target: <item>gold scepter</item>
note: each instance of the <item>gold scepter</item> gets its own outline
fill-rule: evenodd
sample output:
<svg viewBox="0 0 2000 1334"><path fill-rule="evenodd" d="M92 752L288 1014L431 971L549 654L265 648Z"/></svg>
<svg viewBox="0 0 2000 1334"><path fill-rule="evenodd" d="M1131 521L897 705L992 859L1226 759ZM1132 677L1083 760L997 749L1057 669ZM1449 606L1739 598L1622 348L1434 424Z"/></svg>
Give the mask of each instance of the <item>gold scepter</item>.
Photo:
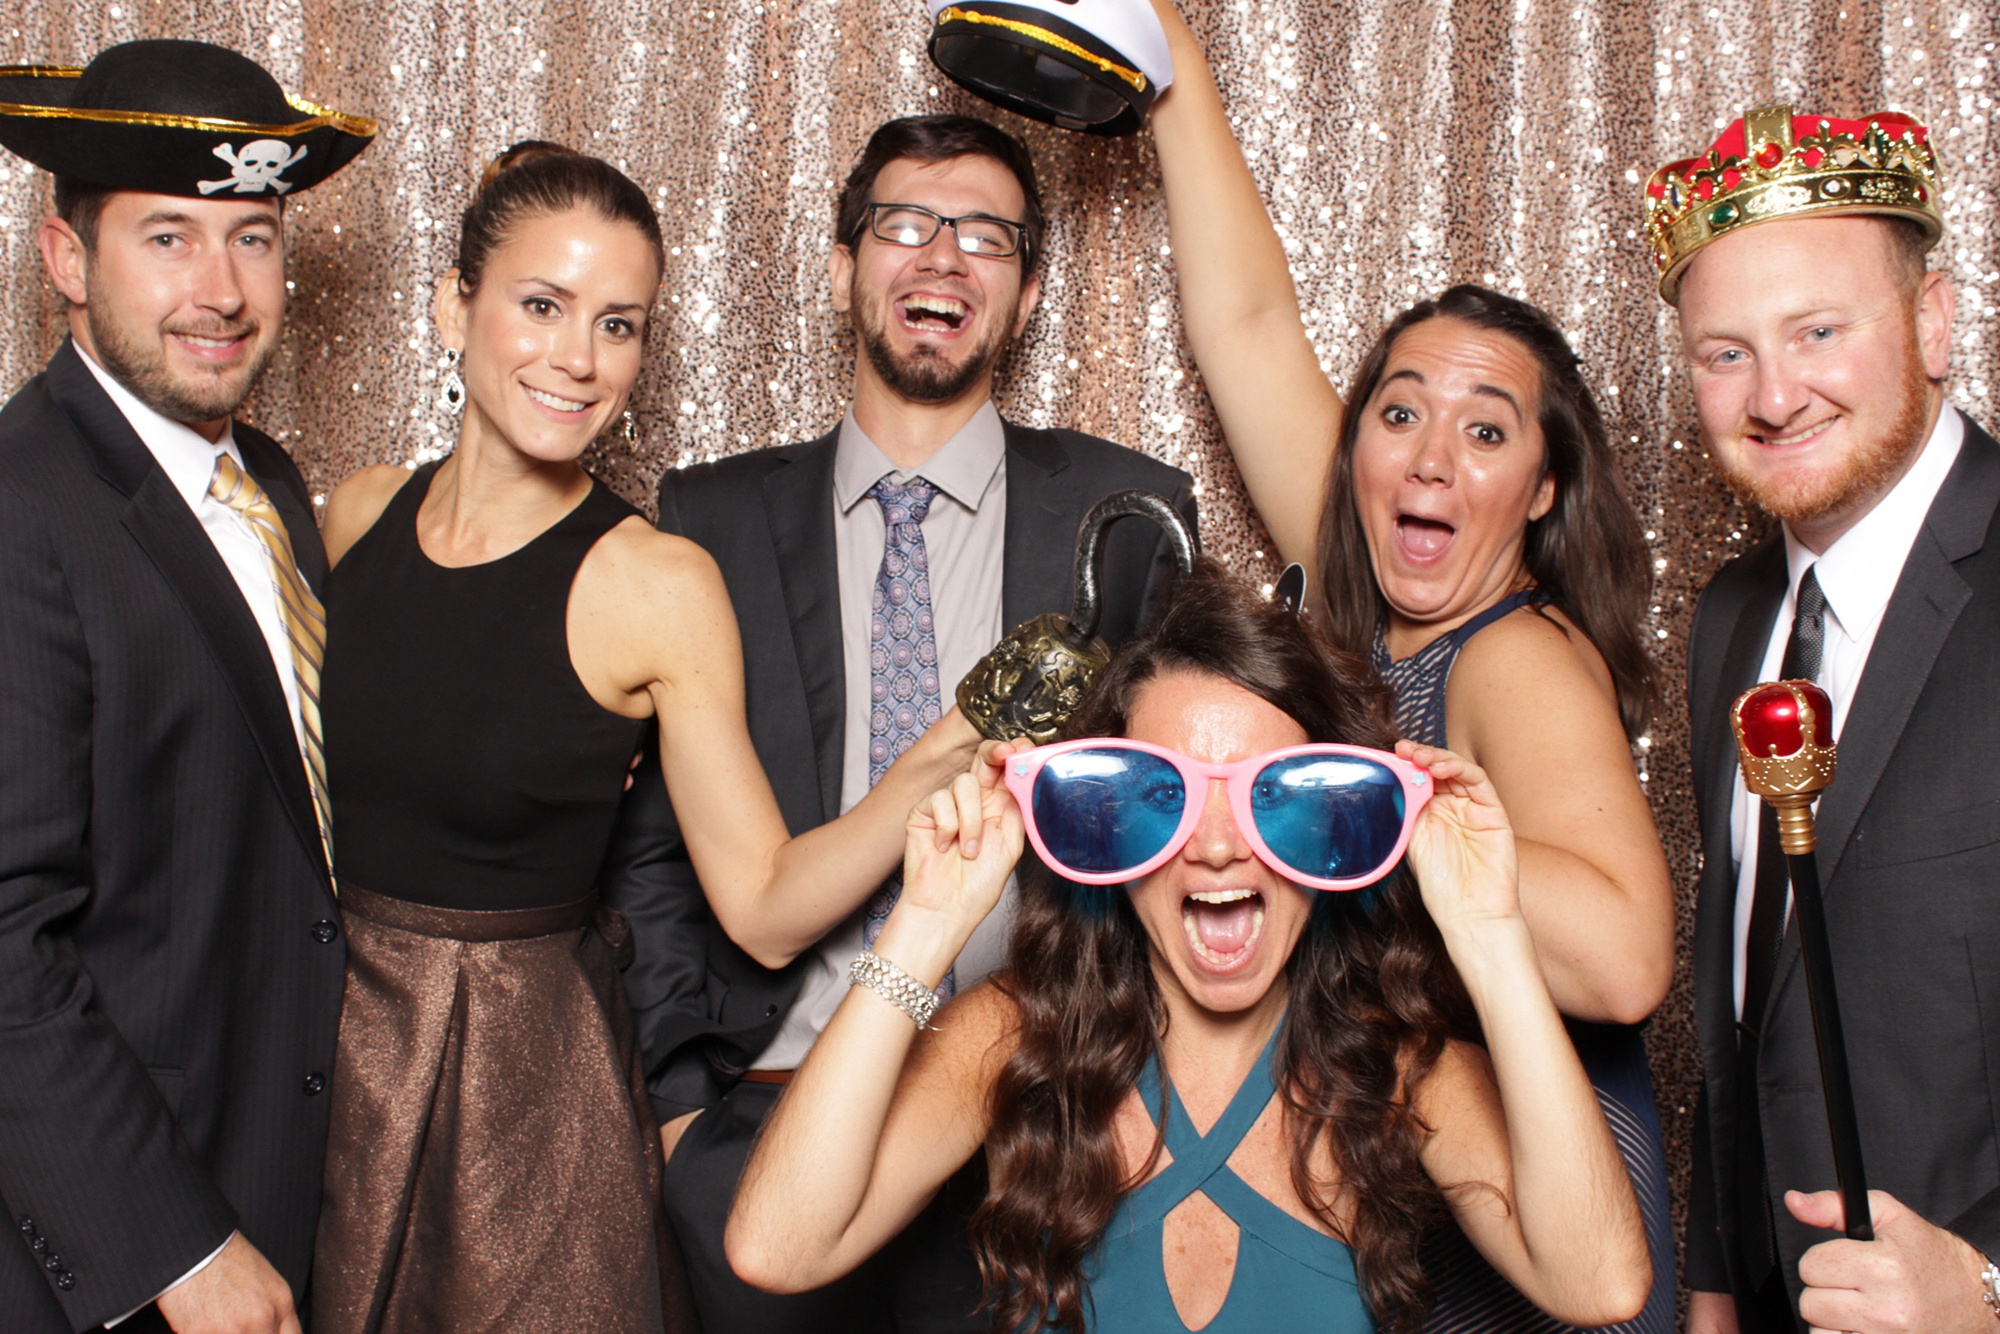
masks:
<svg viewBox="0 0 2000 1334"><path fill-rule="evenodd" d="M1831 706L1827 695L1813 682L1793 680L1758 685L1738 696L1731 708L1731 719L1746 787L1773 807L1789 874L1839 1188L1843 1199L1847 1237L1858 1240L1873 1240L1863 1159L1817 867L1814 800L1834 779L1838 753L1831 734Z"/></svg>

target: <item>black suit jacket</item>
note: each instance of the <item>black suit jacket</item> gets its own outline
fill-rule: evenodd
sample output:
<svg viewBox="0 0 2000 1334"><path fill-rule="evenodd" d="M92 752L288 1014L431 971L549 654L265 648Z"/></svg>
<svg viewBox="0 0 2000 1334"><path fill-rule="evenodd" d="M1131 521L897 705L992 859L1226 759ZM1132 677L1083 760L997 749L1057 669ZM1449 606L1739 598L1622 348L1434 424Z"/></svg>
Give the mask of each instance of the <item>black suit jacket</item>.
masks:
<svg viewBox="0 0 2000 1334"><path fill-rule="evenodd" d="M327 1100L345 963L333 900L297 742L266 642L226 567L185 502L69 344L0 411L0 1196L13 1242L0 1242L0 1326L15 1334L86 1329L148 1301L240 1228L299 1292L308 1271L318 1206ZM275 442L240 424L234 434L246 462L284 517L305 576L317 586L326 564L299 473ZM165 1328L152 1311L123 1328Z"/></svg>
<svg viewBox="0 0 2000 1334"><path fill-rule="evenodd" d="M814 442L752 452L664 475L660 485L659 526L702 544L721 567L743 636L749 732L793 835L834 819L840 809L845 692L832 496L837 429ZM767 971L732 943L713 920L678 837L657 764L648 761L628 798L605 870L604 893L632 919L638 959L625 974L662 1119L712 1103L770 1041L801 986L800 966ZM1002 598L1006 626L1071 606L1075 532L1088 509L1110 492L1138 486L1167 496L1193 525L1196 507L1188 474L1118 445L1071 431L1036 430L1006 425L1007 507ZM1100 634L1114 648L1135 631L1150 600L1171 579L1172 554L1156 527L1129 520L1109 532Z"/></svg>
<svg viewBox="0 0 2000 1334"><path fill-rule="evenodd" d="M1841 733L1838 775L1818 805L1818 859L1870 1187L1881 1189L1990 1254L2000 1254L2000 762L2000 445L1968 419L1962 452L1927 516L1893 593ZM1759 1099L1781 1263L1795 1300L1799 1256L1829 1234L1799 1226L1782 1206L1784 1189L1830 1190L1836 1183L1795 922L1788 925L1765 1013L1747 1018L1760 1032L1758 1088L1736 1087L1730 803L1736 759L1726 713L1735 696L1754 682L1788 584L1782 537L1777 535L1721 570L1704 593L1694 621L1689 685L1693 773L1704 847L1694 941L1695 1008L1704 1061L1704 1096L1697 1116L1686 1278L1698 1290L1731 1291L1739 1275L1733 1164L1737 1107L1745 1096Z"/></svg>

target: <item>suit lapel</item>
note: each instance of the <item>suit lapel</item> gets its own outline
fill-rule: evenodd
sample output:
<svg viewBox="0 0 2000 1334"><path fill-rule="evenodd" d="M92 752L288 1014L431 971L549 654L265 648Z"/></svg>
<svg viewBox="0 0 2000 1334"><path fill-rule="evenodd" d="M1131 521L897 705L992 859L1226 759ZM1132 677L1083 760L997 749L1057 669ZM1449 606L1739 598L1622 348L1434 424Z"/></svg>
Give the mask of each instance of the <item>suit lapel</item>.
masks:
<svg viewBox="0 0 2000 1334"><path fill-rule="evenodd" d="M1704 868L1696 911L1696 1007L1698 1027L1710 1069L1710 1084L1728 1080L1736 1043L1733 991L1735 880L1730 833L1737 758L1727 711L1734 699L1756 682L1787 584L1783 540L1776 535L1744 558L1744 569L1727 571L1705 597L1730 600L1703 607L1696 628L1712 613L1728 635L1715 671L1697 678L1691 691L1691 757L1697 789Z"/></svg>
<svg viewBox="0 0 2000 1334"><path fill-rule="evenodd" d="M253 736L285 808L314 865L324 867L317 820L289 712L264 636L228 569L186 503L124 417L100 387L73 347L66 342L49 365L46 383L77 429L78 437L100 475L130 499L121 520L182 601L207 644Z"/></svg>
<svg viewBox="0 0 2000 1334"><path fill-rule="evenodd" d="M1723 831L1723 843L1726 848L1738 753L1726 713L1738 695L1756 684L1777 614L1787 590L1787 574L1782 537L1775 535L1748 558L1752 566L1744 573L1747 592L1737 612L1718 674L1693 703L1698 713L1690 730L1696 746L1695 764L1704 781L1703 819L1707 828Z"/></svg>
<svg viewBox="0 0 2000 1334"><path fill-rule="evenodd" d="M807 700L824 815L829 820L840 810L844 751L845 677L831 480L839 428L793 454L765 476L763 489L780 579L792 625L792 639Z"/></svg>
<svg viewBox="0 0 2000 1334"><path fill-rule="evenodd" d="M1070 611L1073 601L1073 539L1083 516L1067 453L1051 433L1034 431L1003 422L1008 460L1002 606L1004 627L1008 632L1027 620L1054 610Z"/></svg>
<svg viewBox="0 0 2000 1334"><path fill-rule="evenodd" d="M1819 861L1829 890L1858 823L1896 747L1942 647L1972 592L1952 563L1979 551L2000 500L2000 446L1968 419L1962 448L1917 536L1877 633L1840 737L1838 776L1818 806Z"/></svg>

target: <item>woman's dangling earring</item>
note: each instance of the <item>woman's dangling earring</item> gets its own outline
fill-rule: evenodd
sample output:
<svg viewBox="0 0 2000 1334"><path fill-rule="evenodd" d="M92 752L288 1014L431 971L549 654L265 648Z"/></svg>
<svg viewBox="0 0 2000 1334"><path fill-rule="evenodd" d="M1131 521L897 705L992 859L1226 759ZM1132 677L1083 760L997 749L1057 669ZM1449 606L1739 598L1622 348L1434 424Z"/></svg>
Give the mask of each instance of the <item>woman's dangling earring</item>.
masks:
<svg viewBox="0 0 2000 1334"><path fill-rule="evenodd" d="M440 403L447 414L455 416L462 411L467 397L467 391L457 368L461 360L461 352L455 348L447 348L444 355L443 366L444 372L440 392Z"/></svg>
<svg viewBox="0 0 2000 1334"><path fill-rule="evenodd" d="M632 450L637 448L638 440L638 434L634 412L628 408L623 413L623 421L621 433L626 450Z"/></svg>

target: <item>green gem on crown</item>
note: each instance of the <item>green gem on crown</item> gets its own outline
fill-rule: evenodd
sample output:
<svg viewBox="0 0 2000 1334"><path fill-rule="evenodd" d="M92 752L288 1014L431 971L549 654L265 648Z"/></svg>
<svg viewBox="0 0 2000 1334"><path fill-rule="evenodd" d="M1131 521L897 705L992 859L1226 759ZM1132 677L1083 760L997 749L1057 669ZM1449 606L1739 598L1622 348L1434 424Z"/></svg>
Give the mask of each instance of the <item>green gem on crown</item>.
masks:
<svg viewBox="0 0 2000 1334"><path fill-rule="evenodd" d="M1724 202L1712 210L1709 216L1710 225L1717 228L1726 227L1738 220L1741 211L1735 202Z"/></svg>

